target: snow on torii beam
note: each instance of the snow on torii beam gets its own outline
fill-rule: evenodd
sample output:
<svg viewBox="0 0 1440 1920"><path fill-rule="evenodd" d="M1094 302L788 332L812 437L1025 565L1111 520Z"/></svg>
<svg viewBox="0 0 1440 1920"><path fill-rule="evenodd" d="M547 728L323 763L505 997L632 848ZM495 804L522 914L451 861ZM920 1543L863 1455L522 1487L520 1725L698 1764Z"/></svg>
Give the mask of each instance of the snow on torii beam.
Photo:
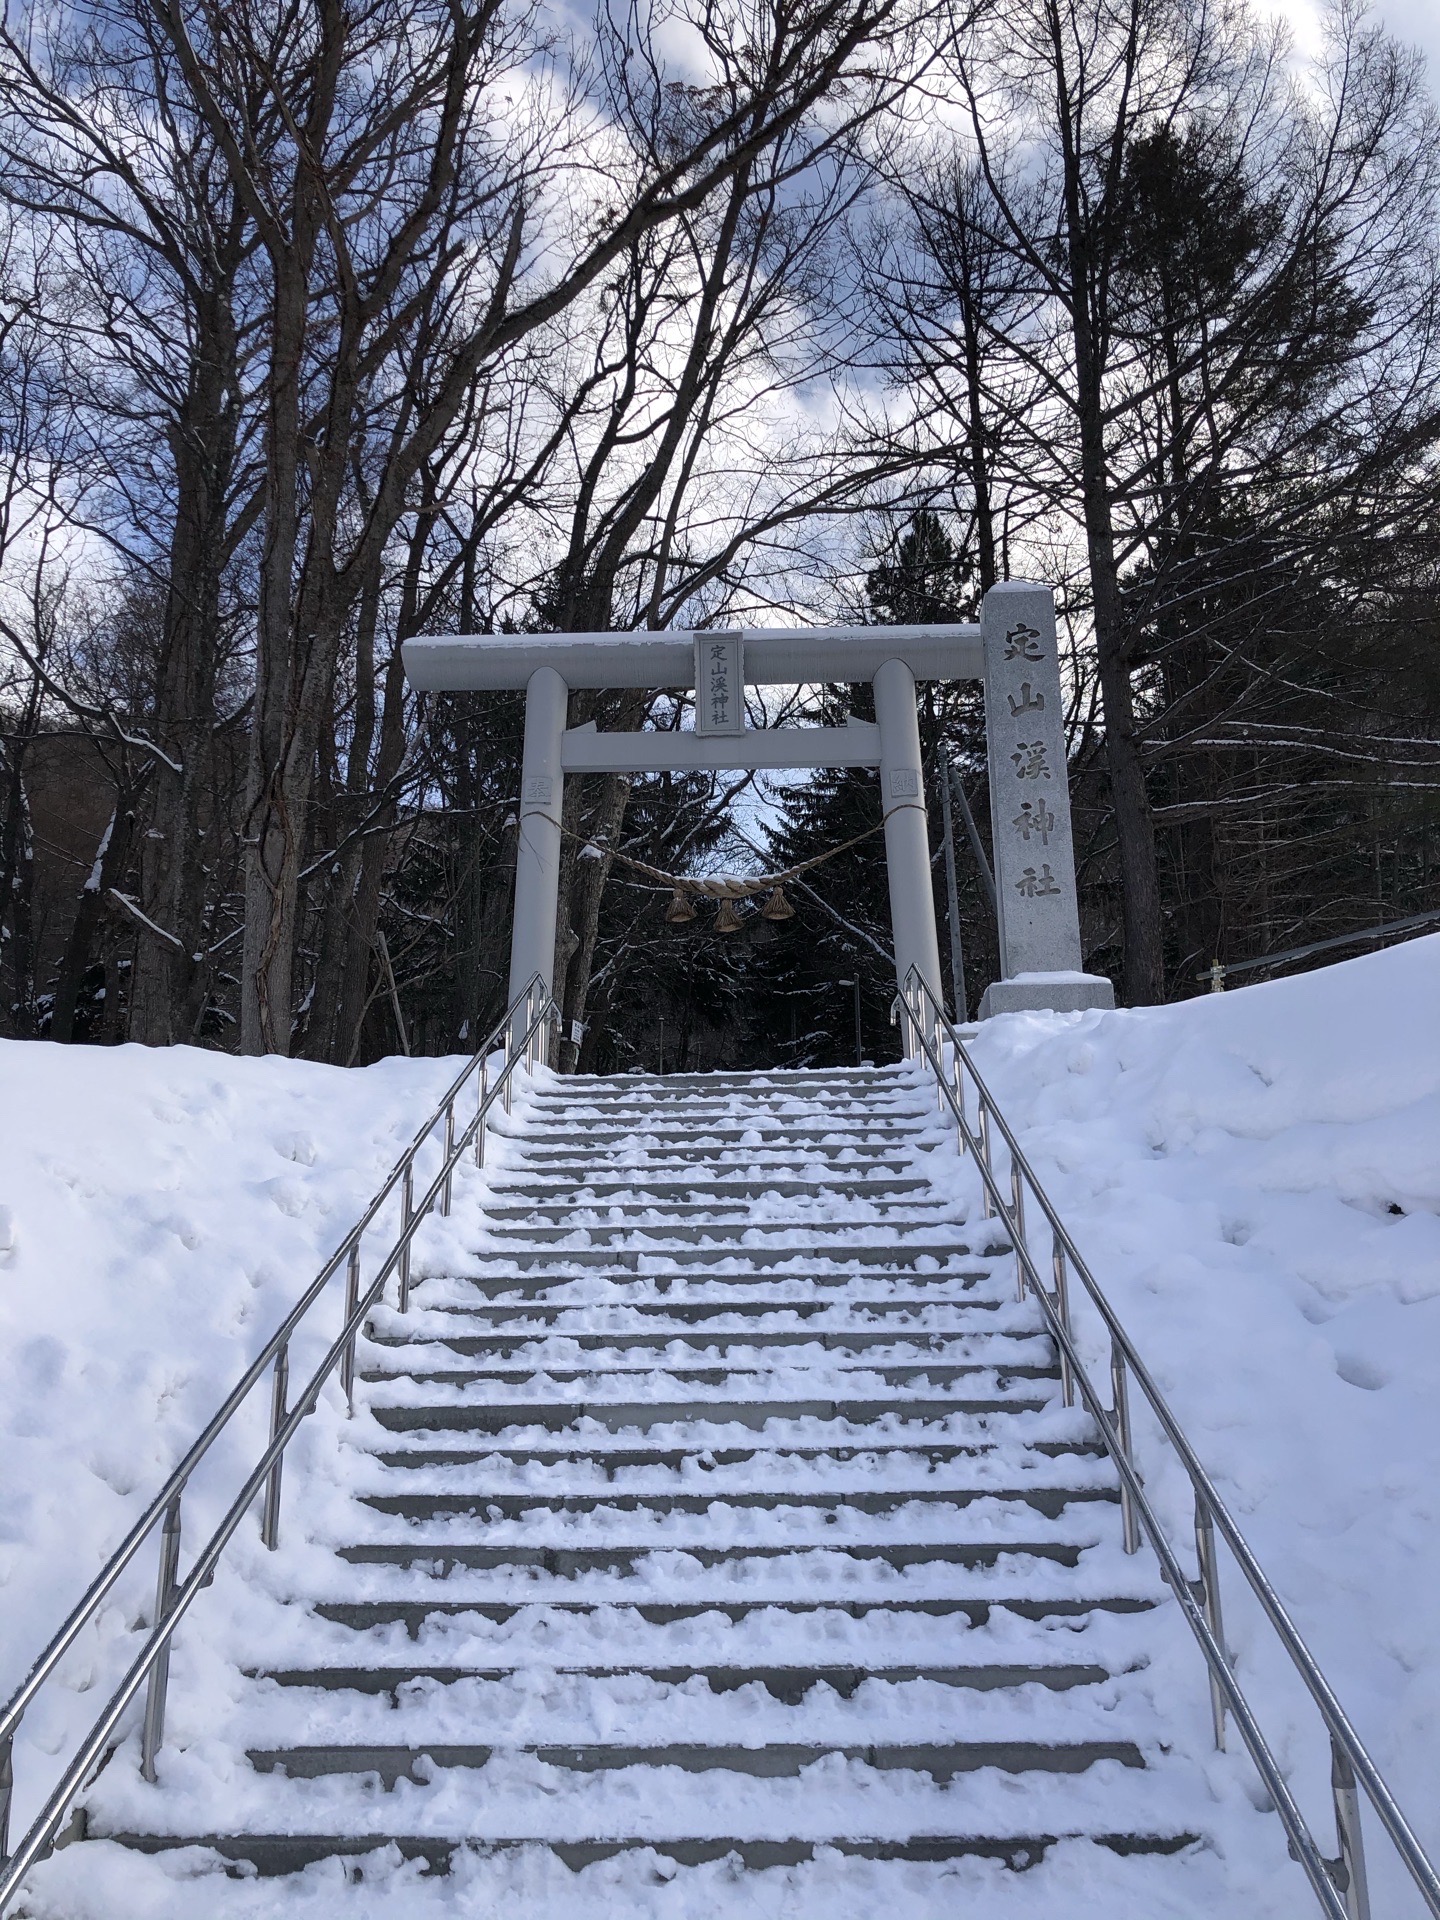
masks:
<svg viewBox="0 0 1440 1920"><path fill-rule="evenodd" d="M898 979L918 968L939 1001L944 997L936 929L915 695L915 678L978 677L983 664L980 630L972 625L875 628L456 636L412 640L403 647L407 676L418 689L527 689L510 981L511 1001L537 973L549 984L554 974L564 773L694 767L878 765L880 774L892 923ZM818 728L747 729L744 686L864 679L874 683L877 722ZM695 733L609 732L566 726L570 688L697 688Z"/></svg>
<svg viewBox="0 0 1440 1920"><path fill-rule="evenodd" d="M913 965L942 999L915 694L915 680L984 680L1003 979L988 990L981 1014L1027 1007L1073 1008L1114 1004L1108 982L1082 973L1053 599L1048 589L1013 581L986 594L980 624L422 637L403 643L407 679L420 691L527 690L510 986L512 1000L536 974L553 981L564 774L587 772L842 765L879 767L897 976L902 983ZM874 683L877 722L752 730L745 725L743 687L864 680ZM594 726L566 727L571 688L697 689L697 731L600 732Z"/></svg>
<svg viewBox="0 0 1440 1920"><path fill-rule="evenodd" d="M538 667L551 666L571 688L689 689L695 685L695 632L637 633L600 632L521 635L476 635L417 638L403 643L406 676L418 690L523 690ZM740 630L747 685L779 685L870 680L887 660L899 657L917 679L982 679L985 672L979 624Z"/></svg>

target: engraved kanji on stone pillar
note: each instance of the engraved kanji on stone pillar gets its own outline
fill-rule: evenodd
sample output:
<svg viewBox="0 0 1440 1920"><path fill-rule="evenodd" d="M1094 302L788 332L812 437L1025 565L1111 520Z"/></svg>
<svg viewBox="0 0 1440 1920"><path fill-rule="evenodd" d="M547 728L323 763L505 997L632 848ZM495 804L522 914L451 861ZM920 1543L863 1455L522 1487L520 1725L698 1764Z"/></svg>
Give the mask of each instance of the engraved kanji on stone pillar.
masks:
<svg viewBox="0 0 1440 1920"><path fill-rule="evenodd" d="M1031 1008L1062 1010L1114 1005L1109 981L1084 973L1078 916L1062 694L1053 598L1048 587L1009 581L985 595L981 620L999 941L1003 979L987 990L981 1015Z"/></svg>

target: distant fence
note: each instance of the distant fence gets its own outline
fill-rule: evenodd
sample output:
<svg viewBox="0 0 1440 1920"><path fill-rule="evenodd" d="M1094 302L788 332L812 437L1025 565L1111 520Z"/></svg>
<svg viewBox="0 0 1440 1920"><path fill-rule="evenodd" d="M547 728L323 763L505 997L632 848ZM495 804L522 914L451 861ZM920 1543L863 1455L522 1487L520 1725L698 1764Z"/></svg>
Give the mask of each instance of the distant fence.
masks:
<svg viewBox="0 0 1440 1920"><path fill-rule="evenodd" d="M1367 943L1394 935L1413 933L1440 922L1440 907L1393 923L1332 937L1278 953L1226 964L1215 958L1210 968L1194 977L1201 982L1209 980L1213 992L1223 992L1226 978L1231 974L1274 967L1321 952Z"/></svg>

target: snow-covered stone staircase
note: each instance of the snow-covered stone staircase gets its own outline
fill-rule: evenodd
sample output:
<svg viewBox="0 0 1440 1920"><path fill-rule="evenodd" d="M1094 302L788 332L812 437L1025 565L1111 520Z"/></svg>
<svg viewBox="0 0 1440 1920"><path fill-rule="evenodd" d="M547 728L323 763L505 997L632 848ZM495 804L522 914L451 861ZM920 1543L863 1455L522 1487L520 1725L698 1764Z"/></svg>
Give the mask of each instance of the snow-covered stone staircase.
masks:
<svg viewBox="0 0 1440 1920"><path fill-rule="evenodd" d="M1018 1304L1004 1241L949 1180L934 1182L935 1110L908 1069L863 1072L540 1081L519 1135L486 1179L480 1228L462 1271L419 1284L409 1316L378 1311L361 1354L361 1405L341 1444L356 1454L344 1538L305 1552L302 1628L244 1663L207 1735L236 1758L217 1786L192 1752L166 1750L158 1793L110 1769L91 1796L89 1829L150 1852L199 1843L267 1874L390 1848L443 1872L466 1850L543 1845L575 1868L635 1849L666 1871L731 1856L754 1868L840 1855L925 1863L978 1854L1024 1867L1063 1840L1096 1841L1115 1853L1174 1853L1196 1837L1194 1769L1170 1754L1145 1671L1166 1604L1151 1558L1122 1554L1116 1481L1082 1414L1062 1406L1055 1355L1032 1306Z"/></svg>

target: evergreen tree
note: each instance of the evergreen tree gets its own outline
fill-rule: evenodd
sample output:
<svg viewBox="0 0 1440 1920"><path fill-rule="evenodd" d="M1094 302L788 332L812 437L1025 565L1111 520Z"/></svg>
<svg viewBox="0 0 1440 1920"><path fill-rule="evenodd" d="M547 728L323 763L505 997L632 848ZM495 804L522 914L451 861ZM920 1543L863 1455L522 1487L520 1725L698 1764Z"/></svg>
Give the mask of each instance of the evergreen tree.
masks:
<svg viewBox="0 0 1440 1920"><path fill-rule="evenodd" d="M758 952L752 987L767 1056L791 1064L854 1062L854 991L838 985L844 980L860 981L863 1055L875 1059L894 1058L899 1044L887 1017L895 992L888 885L878 783L871 769L825 768L786 789L767 837L768 865L779 870L866 835L790 890L797 916L772 945ZM866 582L867 616L872 625L906 625L965 621L976 617L974 560L935 512L924 508L915 514L890 553L869 571ZM937 747L942 743L980 811L986 810L983 699L976 685L927 683L921 686L919 713L942 953L947 956ZM957 849L970 999L994 972L994 936L987 903L966 844ZM830 685L819 692L809 717L828 724L875 715L870 684Z"/></svg>

